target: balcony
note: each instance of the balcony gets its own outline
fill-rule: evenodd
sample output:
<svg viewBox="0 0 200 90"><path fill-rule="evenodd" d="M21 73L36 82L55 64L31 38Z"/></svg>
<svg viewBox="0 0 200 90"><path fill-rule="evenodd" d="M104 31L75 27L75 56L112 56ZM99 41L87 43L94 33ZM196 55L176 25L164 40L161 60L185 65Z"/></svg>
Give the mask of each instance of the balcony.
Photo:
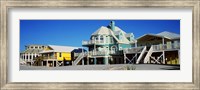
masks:
<svg viewBox="0 0 200 90"><path fill-rule="evenodd" d="M88 55L89 54L91 56L97 55L98 56L104 56L109 54L109 52L105 51L95 51L97 52L93 51L89 51Z"/></svg>
<svg viewBox="0 0 200 90"><path fill-rule="evenodd" d="M167 44L161 45L163 44L157 45L153 45L153 51L157 51L166 50L179 50L180 48L180 43L176 43L178 44Z"/></svg>
<svg viewBox="0 0 200 90"><path fill-rule="evenodd" d="M98 41L92 40L84 40L83 42L82 40L82 45L87 45L100 44L105 44L104 40L96 40Z"/></svg>
<svg viewBox="0 0 200 90"><path fill-rule="evenodd" d="M128 48L123 50L125 54L126 53L137 53L142 52L143 48L145 47L143 46L139 47Z"/></svg>

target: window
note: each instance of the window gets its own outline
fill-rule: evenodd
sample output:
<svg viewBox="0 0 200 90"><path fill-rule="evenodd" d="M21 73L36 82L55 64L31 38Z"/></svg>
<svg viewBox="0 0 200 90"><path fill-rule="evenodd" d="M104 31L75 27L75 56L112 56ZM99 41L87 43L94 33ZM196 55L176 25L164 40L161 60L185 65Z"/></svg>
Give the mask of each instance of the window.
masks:
<svg viewBox="0 0 200 90"><path fill-rule="evenodd" d="M62 57L62 53L59 53L59 57Z"/></svg>
<svg viewBox="0 0 200 90"><path fill-rule="evenodd" d="M101 35L100 40L103 40L103 36L102 37Z"/></svg>
<svg viewBox="0 0 200 90"><path fill-rule="evenodd" d="M113 43L113 39L114 38L110 37L110 42Z"/></svg>

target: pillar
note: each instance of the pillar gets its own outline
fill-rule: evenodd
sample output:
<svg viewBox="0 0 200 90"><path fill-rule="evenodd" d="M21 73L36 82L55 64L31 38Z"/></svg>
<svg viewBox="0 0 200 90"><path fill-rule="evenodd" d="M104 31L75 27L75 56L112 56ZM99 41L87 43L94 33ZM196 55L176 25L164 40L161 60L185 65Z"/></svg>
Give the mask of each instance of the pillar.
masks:
<svg viewBox="0 0 200 90"><path fill-rule="evenodd" d="M82 59L82 65L84 65L84 59Z"/></svg>
<svg viewBox="0 0 200 90"><path fill-rule="evenodd" d="M27 59L26 53L24 55L26 64L27 66L27 60L26 57Z"/></svg>
<svg viewBox="0 0 200 90"><path fill-rule="evenodd" d="M48 66L48 60L46 60L46 66Z"/></svg>
<svg viewBox="0 0 200 90"><path fill-rule="evenodd" d="M104 57L104 64L107 65L109 64L108 59L108 57Z"/></svg>
<svg viewBox="0 0 200 90"><path fill-rule="evenodd" d="M32 66L33 58L33 52L31 55L31 64Z"/></svg>
<svg viewBox="0 0 200 90"><path fill-rule="evenodd" d="M29 52L27 55L27 61L29 61Z"/></svg>
<svg viewBox="0 0 200 90"><path fill-rule="evenodd" d="M163 49L163 62L161 63L165 64L165 51Z"/></svg>
<svg viewBox="0 0 200 90"><path fill-rule="evenodd" d="M45 61L42 61L41 64L43 67L43 62Z"/></svg>
<svg viewBox="0 0 200 90"><path fill-rule="evenodd" d="M124 52L124 64L126 64L126 54Z"/></svg>
<svg viewBox="0 0 200 90"><path fill-rule="evenodd" d="M52 60L52 64L53 64L52 66L54 67L54 62L56 60Z"/></svg>
<svg viewBox="0 0 200 90"><path fill-rule="evenodd" d="M94 64L96 65L97 60L95 56L94 59Z"/></svg>

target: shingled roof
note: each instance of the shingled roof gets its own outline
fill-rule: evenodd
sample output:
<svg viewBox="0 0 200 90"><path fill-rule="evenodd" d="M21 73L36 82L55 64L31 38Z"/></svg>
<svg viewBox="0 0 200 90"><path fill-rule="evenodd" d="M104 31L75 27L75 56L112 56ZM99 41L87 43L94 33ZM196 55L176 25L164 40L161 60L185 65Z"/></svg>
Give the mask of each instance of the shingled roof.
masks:
<svg viewBox="0 0 200 90"><path fill-rule="evenodd" d="M74 50L75 49L81 48L79 47L63 46L53 45L48 45L48 47L49 47L53 50L45 50L47 51L43 50L43 51L39 53L43 53L54 52L70 52Z"/></svg>
<svg viewBox="0 0 200 90"><path fill-rule="evenodd" d="M97 35L109 35L113 36L115 40L119 43L130 43L130 42L127 38L127 36L131 33L128 33L128 34L119 28L120 27L115 26L115 30L113 30L115 31L111 30L111 28L103 26L101 26L98 30L97 28L97 32L96 30L92 35L92 36ZM120 35L118 34L122 33L122 41L119 40L116 36L116 35Z"/></svg>
<svg viewBox="0 0 200 90"><path fill-rule="evenodd" d="M156 34L157 35L165 37L171 39L176 39L180 38L180 35L178 34L166 31Z"/></svg>
<svg viewBox="0 0 200 90"><path fill-rule="evenodd" d="M166 31L163 31L163 32L156 34L145 34L138 38L136 39L139 40L145 37L150 36L162 38L163 37L170 40L176 39L180 39L180 35L178 34Z"/></svg>

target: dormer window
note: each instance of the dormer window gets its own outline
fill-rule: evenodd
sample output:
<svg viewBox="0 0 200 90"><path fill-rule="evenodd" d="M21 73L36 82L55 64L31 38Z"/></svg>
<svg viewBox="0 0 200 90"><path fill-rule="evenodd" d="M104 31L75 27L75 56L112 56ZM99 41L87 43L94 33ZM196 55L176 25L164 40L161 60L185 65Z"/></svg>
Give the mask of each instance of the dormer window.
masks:
<svg viewBox="0 0 200 90"><path fill-rule="evenodd" d="M103 40L103 35L101 35L100 38L100 40Z"/></svg>

